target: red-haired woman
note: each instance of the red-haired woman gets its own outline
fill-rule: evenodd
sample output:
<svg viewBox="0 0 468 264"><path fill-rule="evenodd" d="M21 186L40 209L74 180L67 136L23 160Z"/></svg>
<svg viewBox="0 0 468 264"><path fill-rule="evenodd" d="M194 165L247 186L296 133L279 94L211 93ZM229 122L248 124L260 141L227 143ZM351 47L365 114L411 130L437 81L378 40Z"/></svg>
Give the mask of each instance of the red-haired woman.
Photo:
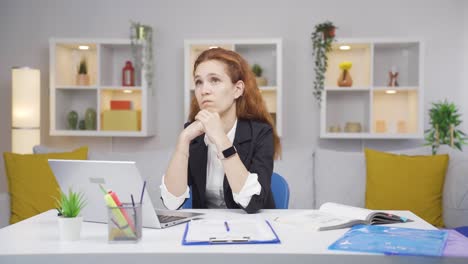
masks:
<svg viewBox="0 0 468 264"><path fill-rule="evenodd" d="M179 136L176 148L162 181L161 188L161 196L166 207L170 209L179 209L190 195L188 186L192 186L192 208L242 208L248 213L254 213L261 209L271 209L275 206L270 186L274 159L280 156L281 148L280 141L256 83L254 75L245 59L235 52L219 48L214 48L205 51L195 60L194 69L195 96L192 100L189 121Z"/></svg>

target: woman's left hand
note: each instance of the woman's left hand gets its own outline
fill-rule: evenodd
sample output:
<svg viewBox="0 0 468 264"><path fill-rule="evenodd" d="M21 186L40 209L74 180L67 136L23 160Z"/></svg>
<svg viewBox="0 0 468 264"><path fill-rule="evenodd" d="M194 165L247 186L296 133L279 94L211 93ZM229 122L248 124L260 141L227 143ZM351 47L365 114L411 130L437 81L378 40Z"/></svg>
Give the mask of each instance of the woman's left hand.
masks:
<svg viewBox="0 0 468 264"><path fill-rule="evenodd" d="M226 137L226 135L223 128L223 124L218 113L216 112L211 112L207 110L202 110L195 116L195 120L198 120L203 124L205 132L211 142L215 143L217 146L222 139L223 141L223 137Z"/></svg>

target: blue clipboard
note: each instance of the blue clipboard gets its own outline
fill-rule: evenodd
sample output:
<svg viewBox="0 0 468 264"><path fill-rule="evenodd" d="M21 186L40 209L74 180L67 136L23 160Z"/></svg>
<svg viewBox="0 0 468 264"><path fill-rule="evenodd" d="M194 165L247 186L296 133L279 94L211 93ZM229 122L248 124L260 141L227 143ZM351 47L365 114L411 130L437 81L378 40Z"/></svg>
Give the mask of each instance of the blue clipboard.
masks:
<svg viewBox="0 0 468 264"><path fill-rule="evenodd" d="M215 245L238 244L280 244L281 242L277 234L269 222L269 221L265 220L266 223L274 236L274 239L268 240L254 240L247 237L243 237L232 239L228 239L220 238L222 239L214 238L210 238L210 240L204 241L187 241L187 235L189 231L190 223L189 221L186 225L182 241L182 245Z"/></svg>

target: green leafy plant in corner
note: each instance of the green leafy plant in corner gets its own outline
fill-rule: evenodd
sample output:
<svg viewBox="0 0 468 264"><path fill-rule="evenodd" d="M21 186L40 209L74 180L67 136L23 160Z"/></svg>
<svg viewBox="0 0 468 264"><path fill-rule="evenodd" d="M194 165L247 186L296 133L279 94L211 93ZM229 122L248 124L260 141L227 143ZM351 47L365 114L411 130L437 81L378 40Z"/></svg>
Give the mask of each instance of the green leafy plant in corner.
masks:
<svg viewBox="0 0 468 264"><path fill-rule="evenodd" d="M59 214L57 215L69 218L77 217L85 206L86 205L83 193L77 192L73 192L70 188L68 194L68 195L64 193L60 190L60 199L56 199L56 207Z"/></svg>
<svg viewBox="0 0 468 264"><path fill-rule="evenodd" d="M79 64L78 73L79 74L87 74L88 70L87 72L87 62L85 58L82 58Z"/></svg>
<svg viewBox="0 0 468 264"><path fill-rule="evenodd" d="M462 146L466 144L466 140L465 133L457 128L462 122L460 114L457 107L454 103L450 103L446 100L432 103L432 107L429 111L430 123L431 128L425 131L425 135L426 145L431 145L433 155L435 155L440 145L449 145L450 147L462 150Z"/></svg>
<svg viewBox="0 0 468 264"><path fill-rule="evenodd" d="M259 64L255 64L252 66L252 70L256 77L261 77L262 75L263 70L261 66Z"/></svg>
<svg viewBox="0 0 468 264"><path fill-rule="evenodd" d="M331 51L332 47L331 48L332 44L335 39L335 31L337 27L330 21L326 21L326 22L316 25L313 34L312 32L313 50L313 54L315 57L315 65L314 72L315 70L314 91L314 96L320 104L322 95L324 87L325 74L328 64L328 60L327 53Z"/></svg>

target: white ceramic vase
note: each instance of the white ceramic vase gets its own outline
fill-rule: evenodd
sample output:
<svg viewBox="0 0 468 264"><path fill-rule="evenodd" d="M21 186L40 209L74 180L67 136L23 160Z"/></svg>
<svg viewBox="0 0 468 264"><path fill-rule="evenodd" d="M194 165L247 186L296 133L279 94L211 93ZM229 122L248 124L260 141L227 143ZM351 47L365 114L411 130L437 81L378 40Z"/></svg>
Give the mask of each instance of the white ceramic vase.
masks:
<svg viewBox="0 0 468 264"><path fill-rule="evenodd" d="M81 227L83 219L81 216L79 217L69 218L63 217L59 217L58 219L59 231L60 239L64 241L72 241L79 240L80 238Z"/></svg>

